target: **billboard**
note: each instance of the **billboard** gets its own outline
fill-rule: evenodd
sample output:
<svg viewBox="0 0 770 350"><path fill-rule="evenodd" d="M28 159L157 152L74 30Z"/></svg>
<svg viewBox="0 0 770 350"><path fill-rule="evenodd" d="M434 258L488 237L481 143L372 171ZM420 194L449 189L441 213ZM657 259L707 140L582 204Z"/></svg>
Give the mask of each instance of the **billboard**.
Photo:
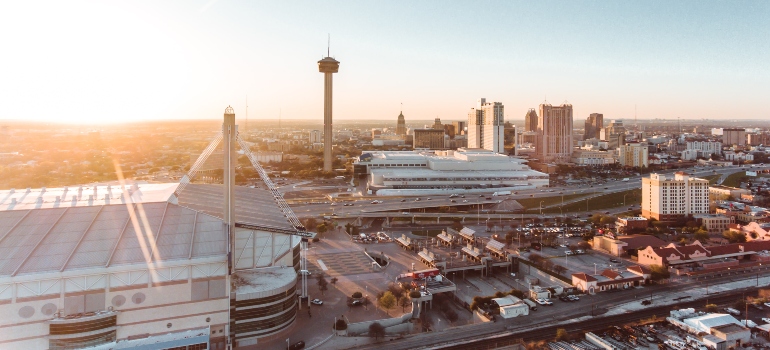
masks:
<svg viewBox="0 0 770 350"><path fill-rule="evenodd" d="M423 278L435 276L439 275L440 273L438 269L428 269L430 270L425 270L417 271L413 272L413 278Z"/></svg>
<svg viewBox="0 0 770 350"><path fill-rule="evenodd" d="M757 172L755 171L746 171L746 176L750 176L755 177L757 176Z"/></svg>

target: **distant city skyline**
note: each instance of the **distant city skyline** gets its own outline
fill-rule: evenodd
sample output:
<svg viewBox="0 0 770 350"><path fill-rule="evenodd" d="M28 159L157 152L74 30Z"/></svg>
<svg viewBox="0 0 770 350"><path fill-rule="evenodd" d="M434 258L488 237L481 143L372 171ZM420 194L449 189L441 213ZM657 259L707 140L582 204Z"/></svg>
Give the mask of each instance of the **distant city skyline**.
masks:
<svg viewBox="0 0 770 350"><path fill-rule="evenodd" d="M523 120L528 108L537 108L545 100L556 106L566 101L574 106L574 121L580 125L592 113L603 113L605 121L616 119L633 121L635 106L638 119L770 119L770 107L765 102L770 71L770 24L764 18L770 11L770 3L758 1L733 2L697 1L628 3L547 1L542 3L510 2L467 3L355 2L246 3L210 0L189 2L8 2L0 5L0 30L11 35L0 36L0 45L6 53L0 66L0 119L81 123L102 123L183 119L217 119L225 106L232 105L238 120L244 120L247 96L249 121L283 119L323 120L323 76L317 73L317 61L327 54L327 34L331 34L331 55L344 63L335 78L334 121L395 120L402 110L407 123L417 120L465 121L470 107L479 96L492 96L506 106L505 120Z"/></svg>

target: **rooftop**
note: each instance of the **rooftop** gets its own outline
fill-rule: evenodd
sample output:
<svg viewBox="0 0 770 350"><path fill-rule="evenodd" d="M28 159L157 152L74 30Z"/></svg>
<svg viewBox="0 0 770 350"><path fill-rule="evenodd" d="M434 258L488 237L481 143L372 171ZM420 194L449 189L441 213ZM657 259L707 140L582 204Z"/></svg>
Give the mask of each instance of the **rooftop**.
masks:
<svg viewBox="0 0 770 350"><path fill-rule="evenodd" d="M168 261L210 257L224 257L227 252L227 239L222 220L166 201L162 202L128 205L124 204L4 211L0 212L0 278L27 274L46 273L56 273L72 270L135 264L161 264Z"/></svg>

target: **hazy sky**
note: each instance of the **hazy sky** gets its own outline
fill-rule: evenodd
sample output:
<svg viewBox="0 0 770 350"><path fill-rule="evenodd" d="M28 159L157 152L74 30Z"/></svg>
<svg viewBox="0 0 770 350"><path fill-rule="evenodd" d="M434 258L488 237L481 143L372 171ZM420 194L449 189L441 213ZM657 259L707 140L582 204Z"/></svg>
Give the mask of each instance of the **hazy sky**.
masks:
<svg viewBox="0 0 770 350"><path fill-rule="evenodd" d="M590 112L602 112L606 119L633 118L636 103L639 118L770 118L770 1L521 1L434 1L213 1L2 1L0 9L0 118L74 122L105 122L156 119L220 118L227 104L234 106L238 118L243 118L246 96L249 101L249 119L297 118L322 119L323 76L315 63L326 54L327 33L331 33L331 52L342 64L334 79L334 119L396 119L402 102L406 119L464 120L478 97L505 103L507 119L521 120L526 111L547 99L552 105L568 101L574 105L576 121L584 120Z"/></svg>

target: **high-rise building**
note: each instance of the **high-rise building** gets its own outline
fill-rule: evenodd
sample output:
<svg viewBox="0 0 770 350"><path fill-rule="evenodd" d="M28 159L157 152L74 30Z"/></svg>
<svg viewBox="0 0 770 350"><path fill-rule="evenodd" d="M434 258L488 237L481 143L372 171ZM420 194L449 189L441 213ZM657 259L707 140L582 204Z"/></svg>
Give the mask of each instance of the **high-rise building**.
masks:
<svg viewBox="0 0 770 350"><path fill-rule="evenodd" d="M321 142L322 134L320 130L311 130L309 133L309 143L313 144L314 143L319 143Z"/></svg>
<svg viewBox="0 0 770 350"><path fill-rule="evenodd" d="M619 154L618 163L622 166L644 168L649 167L649 150L646 144L634 142L619 146L618 149Z"/></svg>
<svg viewBox="0 0 770 350"><path fill-rule="evenodd" d="M432 126L433 129L439 130L443 130L444 128L442 123L441 122L440 118L436 117L434 120L434 124Z"/></svg>
<svg viewBox="0 0 770 350"><path fill-rule="evenodd" d="M324 172L332 172L332 145L333 139L332 116L332 97L333 81L332 74L337 73L339 68L340 62L331 57L327 56L318 62L319 73L320 72L324 73L324 157Z"/></svg>
<svg viewBox="0 0 770 350"><path fill-rule="evenodd" d="M660 221L672 221L690 214L709 214L709 180L693 177L683 172L676 172L673 178L662 174L651 174L649 178L642 178L642 216L649 219L653 218Z"/></svg>
<svg viewBox="0 0 770 350"><path fill-rule="evenodd" d="M444 149L446 148L443 128L439 130L431 128L426 128L422 129L414 129L413 140L413 148L418 149Z"/></svg>
<svg viewBox="0 0 770 350"><path fill-rule="evenodd" d="M538 119L537 111L533 108L530 108L526 114L525 117L524 128L524 132L537 131Z"/></svg>
<svg viewBox="0 0 770 350"><path fill-rule="evenodd" d="M585 123L585 128L584 139L599 138L599 132L603 127L603 114L599 113L591 113Z"/></svg>
<svg viewBox="0 0 770 350"><path fill-rule="evenodd" d="M464 135L468 134L466 132L467 122L461 121L457 121L452 123L455 129L456 136L457 135Z"/></svg>
<svg viewBox="0 0 770 350"><path fill-rule="evenodd" d="M486 102L486 98L480 98L477 102L476 108L472 108L468 115L468 148L480 148L490 150L497 153L504 153L504 105L500 102Z"/></svg>
<svg viewBox="0 0 770 350"><path fill-rule="evenodd" d="M398 115L396 131L397 136L398 135L406 135L407 133L406 127L405 124L405 120L404 116L402 112Z"/></svg>
<svg viewBox="0 0 770 350"><path fill-rule="evenodd" d="M745 129L733 128L724 128L723 131L723 144L726 146L730 146L734 145L739 146L745 146L746 142L746 136Z"/></svg>
<svg viewBox="0 0 770 350"><path fill-rule="evenodd" d="M566 163L570 162L573 148L573 110L571 104L565 104L558 106L553 106L550 104L541 104L538 119L538 139L536 145L536 153L541 160L547 162Z"/></svg>
<svg viewBox="0 0 770 350"><path fill-rule="evenodd" d="M458 134L456 130L456 128L454 124L444 124L443 127L443 129L446 135L447 135L452 139Z"/></svg>

